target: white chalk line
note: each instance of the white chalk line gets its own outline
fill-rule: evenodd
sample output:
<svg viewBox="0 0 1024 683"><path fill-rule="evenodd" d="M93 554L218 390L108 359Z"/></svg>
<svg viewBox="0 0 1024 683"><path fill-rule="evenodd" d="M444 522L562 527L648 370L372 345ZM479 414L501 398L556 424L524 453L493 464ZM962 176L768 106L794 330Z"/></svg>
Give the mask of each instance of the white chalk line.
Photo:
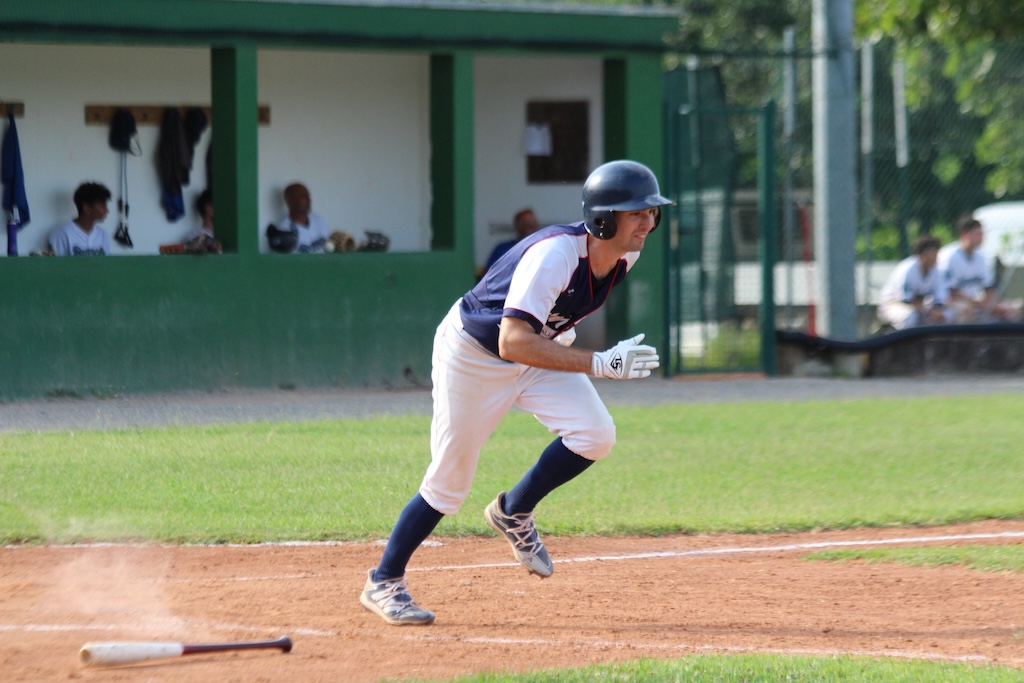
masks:
<svg viewBox="0 0 1024 683"><path fill-rule="evenodd" d="M533 638L509 638L423 635L405 635L400 638L404 640L447 642L487 645L512 645L585 648L592 647L609 647L618 649L697 652L719 652L733 654L744 654L749 653L779 655L885 657L920 660L963 662L992 662L991 658L984 655L970 654L960 656L904 650L847 650L827 648L762 648L739 646L697 645L682 643L638 643L630 641L537 639Z"/></svg>
<svg viewBox="0 0 1024 683"><path fill-rule="evenodd" d="M54 632L151 632L160 630L161 622L146 619L135 623L113 624L0 624L0 632L38 632L43 633ZM238 632L268 634L282 631L281 627L266 627L182 619L171 620L174 631L186 626L229 632ZM286 629L290 635L296 635L314 637L335 637L336 633L328 630L308 628Z"/></svg>
<svg viewBox="0 0 1024 683"><path fill-rule="evenodd" d="M197 548L217 549L221 548L242 549L249 549L265 547L275 548L300 547L340 547L365 545L367 541L273 541L254 543L194 543L190 544L162 543L136 543L106 542L45 544L40 545L30 544L11 544L0 546L4 550L34 549L45 548L49 550L60 549L66 550L85 549L153 548L161 549ZM443 541L426 540L421 545L425 547L444 547ZM369 543L381 546L386 545L386 539L377 539Z"/></svg>
<svg viewBox="0 0 1024 683"><path fill-rule="evenodd" d="M110 541L81 543L28 544L11 544L0 546L5 550L34 549L45 548L49 550L60 549L64 550L87 549L102 549L106 548L117 549L123 548L154 549L200 548L217 549L221 548L248 549L266 547L278 548L285 547L329 547L360 546L366 542L360 541L331 541L287 541L248 543L173 543L121 542Z"/></svg>
<svg viewBox="0 0 1024 683"><path fill-rule="evenodd" d="M186 578L164 579L160 583L170 584L181 583L207 583L216 584L230 582L244 582L267 581L292 580L312 578L316 578L322 575L314 572L302 572L301 573L274 575L221 577L213 578Z"/></svg>
<svg viewBox="0 0 1024 683"><path fill-rule="evenodd" d="M831 548L880 546L892 544L900 544L1024 538L1024 532L1006 531L1008 532L923 536L883 539L809 542L769 546L748 546L682 550L657 551L611 555L589 556L552 560L556 564L585 563L593 562L691 558L721 555L815 550ZM201 577L197 578L167 579L164 583L242 582L310 579L323 577L319 572L301 572L292 574L226 577L220 578ZM451 571L519 567L517 562L502 562L459 565L442 565L426 567L408 567L407 572ZM261 543L254 547L293 547L351 545L348 543L328 542L313 542ZM103 543L46 547L70 549L122 547L154 547L146 544L126 544L122 545ZM444 544L436 541L426 541L423 546L440 547ZM220 546L200 546L202 547L222 547L251 548L255 546ZM195 547L169 545L165 548ZM12 549L26 546L5 546Z"/></svg>
<svg viewBox="0 0 1024 683"><path fill-rule="evenodd" d="M0 624L0 632L63 632L70 631L74 632L81 631L112 631L121 630L121 626L108 624L94 625L66 624Z"/></svg>
<svg viewBox="0 0 1024 683"><path fill-rule="evenodd" d="M839 541L827 541L766 546L732 547L669 551L658 551L617 555L608 555L558 559L553 562L559 564L656 559L671 559L736 554L816 550L830 548L877 546L893 544L906 544L971 540L986 540L1008 538L1024 538L1024 532L1002 532L998 533L988 533L909 537L903 538ZM446 565L430 567L408 568L407 571L445 571L519 566L517 562L506 563L463 565Z"/></svg>

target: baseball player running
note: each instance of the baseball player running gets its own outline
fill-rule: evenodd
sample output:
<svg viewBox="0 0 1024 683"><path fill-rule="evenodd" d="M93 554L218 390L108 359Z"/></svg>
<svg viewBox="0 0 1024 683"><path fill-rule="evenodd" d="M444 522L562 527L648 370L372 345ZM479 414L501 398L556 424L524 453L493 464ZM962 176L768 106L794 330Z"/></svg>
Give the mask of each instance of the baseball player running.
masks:
<svg viewBox="0 0 1024 683"><path fill-rule="evenodd" d="M400 514L377 567L369 570L360 603L392 625L425 625L434 622L434 613L420 607L409 594L404 574L412 554L445 516L457 513L468 495L481 448L513 404L531 413L557 437L542 452L537 462L511 490L499 493L483 512L487 523L510 543L517 562L541 578L551 576L555 569L534 525L533 510L545 496L609 454L616 437L612 418L586 375L616 379L645 378L660 365L655 347L644 345L641 333L602 352L573 348L574 326L605 303L613 287L622 282L660 220L660 207L674 203L661 195L655 175L645 165L623 159L604 164L591 173L583 185L583 221L566 225L552 225L525 238L494 264L479 283L455 303L436 330L432 356L433 408L431 431L431 461L419 489Z"/></svg>

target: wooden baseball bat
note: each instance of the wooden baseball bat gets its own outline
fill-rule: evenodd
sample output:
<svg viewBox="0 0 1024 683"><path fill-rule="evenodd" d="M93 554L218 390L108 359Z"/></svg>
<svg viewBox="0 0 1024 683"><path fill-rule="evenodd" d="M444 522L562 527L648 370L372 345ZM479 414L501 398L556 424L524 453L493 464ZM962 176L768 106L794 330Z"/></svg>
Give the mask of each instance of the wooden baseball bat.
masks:
<svg viewBox="0 0 1024 683"><path fill-rule="evenodd" d="M287 635L274 640L247 642L200 644L192 644L169 642L95 642L87 643L80 649L80 659L83 666L102 665L116 665L136 663L154 659L171 658L191 654L225 651L253 649L279 649L286 654L292 650L292 641Z"/></svg>

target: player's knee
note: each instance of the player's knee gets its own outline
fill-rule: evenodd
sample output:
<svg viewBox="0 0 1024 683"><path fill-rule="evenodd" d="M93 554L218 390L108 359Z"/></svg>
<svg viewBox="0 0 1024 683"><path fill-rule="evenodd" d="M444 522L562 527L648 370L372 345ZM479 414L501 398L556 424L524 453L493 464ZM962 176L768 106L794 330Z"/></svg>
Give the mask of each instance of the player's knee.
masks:
<svg viewBox="0 0 1024 683"><path fill-rule="evenodd" d="M426 502L431 507L443 514L449 516L457 514L460 510L463 503L468 495L468 491L450 491L433 487L426 483L422 483L419 492L421 496Z"/></svg>
<svg viewBox="0 0 1024 683"><path fill-rule="evenodd" d="M569 449L583 457L595 461L603 459L610 453L616 442L616 426L609 415L608 418L597 421L585 431L573 434L569 437L563 437L563 441Z"/></svg>

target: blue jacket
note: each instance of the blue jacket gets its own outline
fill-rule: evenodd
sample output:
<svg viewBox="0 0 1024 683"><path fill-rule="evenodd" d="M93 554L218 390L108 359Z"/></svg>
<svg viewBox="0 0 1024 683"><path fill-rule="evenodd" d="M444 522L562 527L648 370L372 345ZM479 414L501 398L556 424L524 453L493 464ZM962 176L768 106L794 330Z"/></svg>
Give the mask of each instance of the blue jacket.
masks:
<svg viewBox="0 0 1024 683"><path fill-rule="evenodd" d="M20 147L13 113L9 113L9 124L0 147L0 180L3 184L2 206L10 215L17 207L19 218L19 229L29 223L30 217L28 202L24 181L24 175L20 151Z"/></svg>

